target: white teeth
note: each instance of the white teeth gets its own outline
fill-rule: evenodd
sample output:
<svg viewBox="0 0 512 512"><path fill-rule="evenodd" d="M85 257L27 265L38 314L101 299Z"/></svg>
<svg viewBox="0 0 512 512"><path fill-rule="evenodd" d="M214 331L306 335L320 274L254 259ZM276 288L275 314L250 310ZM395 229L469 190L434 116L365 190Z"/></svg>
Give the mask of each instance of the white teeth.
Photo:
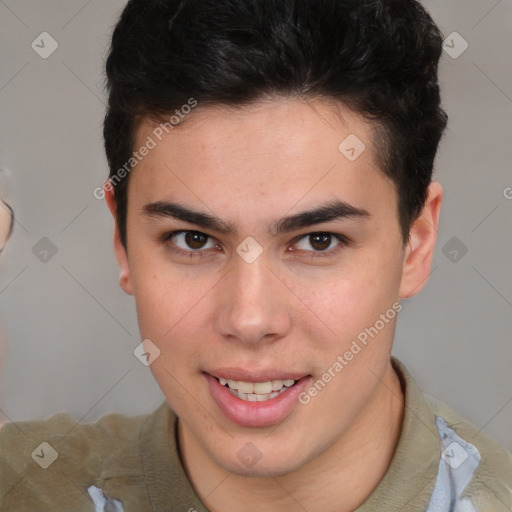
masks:
<svg viewBox="0 0 512 512"><path fill-rule="evenodd" d="M224 386L227 385L234 395L245 400L252 401L262 401L274 398L281 392L294 385L296 381L292 379L282 380L275 380L255 383L242 381L236 381L220 377L219 380L220 384Z"/></svg>
<svg viewBox="0 0 512 512"><path fill-rule="evenodd" d="M230 389L230 391L234 396L238 398L246 401L257 402L263 402L276 397L282 392L286 390L284 388L282 391L274 392L270 394L265 394L243 393L238 392L240 391Z"/></svg>
<svg viewBox="0 0 512 512"><path fill-rule="evenodd" d="M237 388L240 393L253 393L254 391L254 384L252 383L245 382L241 381L237 381Z"/></svg>
<svg viewBox="0 0 512 512"><path fill-rule="evenodd" d="M258 394L268 394L272 392L273 388L271 380L266 382L256 383L254 383L252 392Z"/></svg>
<svg viewBox="0 0 512 512"><path fill-rule="evenodd" d="M272 390L275 391L279 391L283 386L284 385L284 381L280 380L272 380Z"/></svg>

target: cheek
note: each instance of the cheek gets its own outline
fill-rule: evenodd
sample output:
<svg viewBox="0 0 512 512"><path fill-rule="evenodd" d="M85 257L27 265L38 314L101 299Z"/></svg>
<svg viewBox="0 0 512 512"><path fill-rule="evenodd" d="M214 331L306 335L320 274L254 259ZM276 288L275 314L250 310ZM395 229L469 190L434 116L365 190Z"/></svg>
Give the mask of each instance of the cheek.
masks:
<svg viewBox="0 0 512 512"><path fill-rule="evenodd" d="M356 409L370 397L376 383L369 370L378 375L382 374L389 360L389 352L393 340L398 307L400 275L400 262L395 253L387 257L390 253L376 250L365 256L358 257L358 265L347 265L339 272L331 274L327 280L319 282L314 288L304 285L303 292L308 300L304 300L315 314L316 321L315 326L323 328L323 335L319 336L310 330L307 337L315 342L310 347L310 354L316 355L314 368L317 372L317 378L331 379L333 383L328 385L326 391L322 391L322 398L316 402L320 415L330 411L333 403L344 403L347 410Z"/></svg>
<svg viewBox="0 0 512 512"><path fill-rule="evenodd" d="M189 271L184 267L174 267L156 256L151 257L148 252L140 257L139 263L132 273L134 285L139 329L143 339L149 339L157 345L170 370L180 373L185 370L189 362L191 369L194 365L194 357L201 349L201 344L209 336L206 329L212 330L212 303L216 284L223 276L208 272L198 275L196 268ZM177 365L177 360L182 367Z"/></svg>
<svg viewBox="0 0 512 512"><path fill-rule="evenodd" d="M204 305L208 288L204 287L175 276L153 275L138 275L137 280L137 292L135 296L140 329L143 336L152 337L166 343L175 337L177 332L182 332L193 319L204 313Z"/></svg>
<svg viewBox="0 0 512 512"><path fill-rule="evenodd" d="M172 279L168 276L140 273L137 277L139 286L136 297L138 321L142 339L151 339L160 351L159 357L151 364L150 369L172 408L180 415L185 410L194 409L196 404L193 400L189 403L189 398L199 393L201 381L197 379L199 358L204 348L205 337L197 321L198 317L203 319L206 313L203 291L176 278ZM205 414L198 408L196 414ZM185 383L187 392L183 392Z"/></svg>
<svg viewBox="0 0 512 512"><path fill-rule="evenodd" d="M386 258L386 251L365 251L366 254L353 255L352 259L347 258L346 264L323 275L319 274L306 280L302 280L300 287L296 288L298 296L302 298L309 310L315 314L316 324L320 322L324 324L324 331L345 339L355 336L364 328L374 324L377 319L390 308L398 298L400 279L400 263L396 257Z"/></svg>

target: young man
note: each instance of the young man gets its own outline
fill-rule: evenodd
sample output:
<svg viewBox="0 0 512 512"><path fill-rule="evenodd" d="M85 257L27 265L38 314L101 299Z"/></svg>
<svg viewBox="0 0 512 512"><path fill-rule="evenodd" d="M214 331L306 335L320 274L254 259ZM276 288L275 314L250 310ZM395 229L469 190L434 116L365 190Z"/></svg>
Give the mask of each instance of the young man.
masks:
<svg viewBox="0 0 512 512"><path fill-rule="evenodd" d="M441 185L432 181L433 162L447 119L440 105L437 71L443 38L426 11L414 0L130 0L115 30L107 66L109 105L103 134L111 173L103 193L116 222L114 240L123 290L135 297L145 357L167 401L153 414L131 418L112 413L94 424L79 424L63 413L47 420L5 425L0 438L0 510L13 511L287 511L357 512L382 511L510 511L512 507L512 456L445 405L421 392L404 365L390 355L401 299L412 297L425 285L430 272L442 199Z"/></svg>

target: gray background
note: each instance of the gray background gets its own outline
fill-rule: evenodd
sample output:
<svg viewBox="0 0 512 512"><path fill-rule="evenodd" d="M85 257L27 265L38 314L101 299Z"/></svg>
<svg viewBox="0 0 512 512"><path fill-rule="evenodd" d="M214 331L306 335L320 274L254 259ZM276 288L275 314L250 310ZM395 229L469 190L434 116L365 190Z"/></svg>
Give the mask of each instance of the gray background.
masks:
<svg viewBox="0 0 512 512"><path fill-rule="evenodd" d="M110 410L134 414L152 411L164 398L148 370L132 354L139 341L134 301L118 288L118 270L111 243L113 223L104 202L93 198L93 190L102 184L108 172L101 141L101 125L104 112L103 63L111 31L125 1L121 0L0 0L0 163L4 192L18 214L14 235L0 261L0 320L5 338L0 419L15 420L44 417L66 410L79 419L91 422ZM433 270L428 286L416 297L403 302L394 353L406 364L422 387L446 402L512 451L512 202L504 193L512 184L512 59L512 0L428 0L424 2L446 37L456 30L470 45L456 60L444 52L441 69L444 105L450 116L449 127L438 156L435 177L444 186L445 197ZM49 32L60 46L48 59L42 59L30 45L43 31ZM58 250L41 262L32 249L46 236ZM462 49L458 40L447 38L452 52ZM469 250L461 259L461 243Z"/></svg>

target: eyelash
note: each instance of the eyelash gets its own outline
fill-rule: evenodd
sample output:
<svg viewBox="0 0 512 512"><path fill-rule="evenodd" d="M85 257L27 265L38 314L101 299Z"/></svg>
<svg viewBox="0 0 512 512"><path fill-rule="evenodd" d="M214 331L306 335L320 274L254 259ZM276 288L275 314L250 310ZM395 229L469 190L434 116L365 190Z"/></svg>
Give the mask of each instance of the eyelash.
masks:
<svg viewBox="0 0 512 512"><path fill-rule="evenodd" d="M302 251L308 253L310 258L327 257L335 255L344 248L350 246L351 242L346 236L340 234L323 231L317 231L298 236L292 242L292 244L296 244L300 241L313 235L317 235L322 234L331 236L339 242L337 246L330 250L318 251ZM178 230L173 232L165 233L161 238L162 242L164 243L169 251L175 254L192 259L205 257L204 254L208 249L204 250L200 249L196 250L184 250L172 244L172 245L166 243L175 236L184 233L193 233L206 236L208 240L214 240L214 238L202 232L194 230Z"/></svg>

